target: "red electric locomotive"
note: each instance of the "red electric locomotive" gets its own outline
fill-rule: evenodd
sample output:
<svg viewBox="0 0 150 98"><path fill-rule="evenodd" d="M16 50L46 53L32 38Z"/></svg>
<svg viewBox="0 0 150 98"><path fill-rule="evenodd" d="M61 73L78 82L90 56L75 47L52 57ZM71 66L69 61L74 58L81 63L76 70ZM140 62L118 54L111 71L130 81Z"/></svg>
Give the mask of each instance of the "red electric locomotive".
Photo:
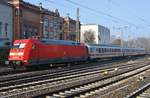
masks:
<svg viewBox="0 0 150 98"><path fill-rule="evenodd" d="M88 56L88 52L86 47L84 44L77 42L71 41L55 40L41 39L43 40L29 39L24 39L20 40L16 40L13 45L13 46L10 51L8 61L9 59L9 63L15 65L23 66L25 67L35 65L47 64L60 63L66 63L79 61L83 61L87 60Z"/></svg>

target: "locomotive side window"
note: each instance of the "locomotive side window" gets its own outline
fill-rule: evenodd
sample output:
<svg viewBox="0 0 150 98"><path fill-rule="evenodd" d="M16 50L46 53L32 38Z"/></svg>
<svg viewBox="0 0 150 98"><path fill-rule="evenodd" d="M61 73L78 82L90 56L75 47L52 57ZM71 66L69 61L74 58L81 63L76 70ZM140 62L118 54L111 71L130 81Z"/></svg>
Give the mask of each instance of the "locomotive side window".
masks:
<svg viewBox="0 0 150 98"><path fill-rule="evenodd" d="M33 44L32 47L33 51L36 47L35 44Z"/></svg>

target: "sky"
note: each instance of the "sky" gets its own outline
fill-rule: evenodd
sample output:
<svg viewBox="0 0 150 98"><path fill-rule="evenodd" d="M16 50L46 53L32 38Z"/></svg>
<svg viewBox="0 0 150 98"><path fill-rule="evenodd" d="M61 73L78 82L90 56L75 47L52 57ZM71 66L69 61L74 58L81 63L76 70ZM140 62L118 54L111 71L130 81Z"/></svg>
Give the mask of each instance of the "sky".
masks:
<svg viewBox="0 0 150 98"><path fill-rule="evenodd" d="M150 11L149 13L150 8L149 3L150 5L150 0L23 0L32 4L39 5L40 1L42 3L42 7L46 8L53 11L56 9L58 9L62 17L66 16L70 16L71 18L76 19L76 9L79 8L80 10L80 19L81 23L86 24L99 24L107 27L110 29L111 35L115 35L115 36L123 38L124 40L128 40L139 37L150 37ZM121 33L121 32L123 32L122 36Z"/></svg>

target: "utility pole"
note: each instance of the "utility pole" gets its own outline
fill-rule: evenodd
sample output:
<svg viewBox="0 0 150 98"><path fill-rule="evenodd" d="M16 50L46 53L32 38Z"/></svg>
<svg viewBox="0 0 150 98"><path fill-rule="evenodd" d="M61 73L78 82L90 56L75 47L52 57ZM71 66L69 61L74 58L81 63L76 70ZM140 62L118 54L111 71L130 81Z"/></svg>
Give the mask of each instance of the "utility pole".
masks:
<svg viewBox="0 0 150 98"><path fill-rule="evenodd" d="M40 36L42 39L43 35L43 22L44 24L43 19L43 14L42 3L40 1L39 5L40 11Z"/></svg>
<svg viewBox="0 0 150 98"><path fill-rule="evenodd" d="M77 8L77 13L76 26L76 41L79 42L80 42L80 27L79 14L79 8Z"/></svg>
<svg viewBox="0 0 150 98"><path fill-rule="evenodd" d="M121 47L121 52L123 52L124 43L123 38L124 40L123 35L123 27L120 27L115 29L121 30L120 31L121 34L120 35Z"/></svg>

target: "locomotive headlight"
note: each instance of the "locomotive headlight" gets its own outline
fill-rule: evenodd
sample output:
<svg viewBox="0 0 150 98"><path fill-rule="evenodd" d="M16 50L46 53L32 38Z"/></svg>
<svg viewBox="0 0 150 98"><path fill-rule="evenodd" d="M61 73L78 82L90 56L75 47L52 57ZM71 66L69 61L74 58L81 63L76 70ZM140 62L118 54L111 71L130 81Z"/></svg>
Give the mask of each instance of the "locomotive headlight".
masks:
<svg viewBox="0 0 150 98"><path fill-rule="evenodd" d="M24 60L25 63L29 61L25 60Z"/></svg>
<svg viewBox="0 0 150 98"><path fill-rule="evenodd" d="M13 56L22 56L23 54L23 52L15 53L12 52L8 55Z"/></svg>
<svg viewBox="0 0 150 98"><path fill-rule="evenodd" d="M15 55L15 53L11 53L8 55L13 56Z"/></svg>
<svg viewBox="0 0 150 98"><path fill-rule="evenodd" d="M23 52L20 52L16 55L21 56L23 55Z"/></svg>

